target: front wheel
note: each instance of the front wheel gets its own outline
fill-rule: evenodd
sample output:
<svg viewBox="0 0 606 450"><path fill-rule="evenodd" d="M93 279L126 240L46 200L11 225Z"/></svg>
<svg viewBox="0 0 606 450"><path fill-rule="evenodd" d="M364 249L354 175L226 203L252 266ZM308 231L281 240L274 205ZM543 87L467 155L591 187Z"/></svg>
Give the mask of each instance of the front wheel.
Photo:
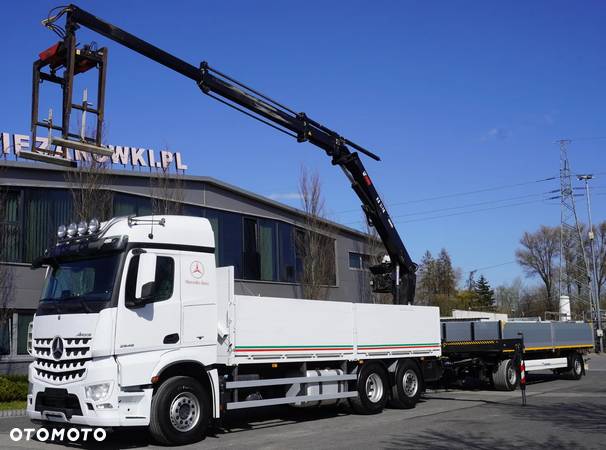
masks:
<svg viewBox="0 0 606 450"><path fill-rule="evenodd" d="M208 395L205 390L198 381L190 377L178 376L166 380L158 389L152 398L150 424L150 433L155 440L162 444L186 444L196 442L204 437L210 418L210 403Z"/></svg>

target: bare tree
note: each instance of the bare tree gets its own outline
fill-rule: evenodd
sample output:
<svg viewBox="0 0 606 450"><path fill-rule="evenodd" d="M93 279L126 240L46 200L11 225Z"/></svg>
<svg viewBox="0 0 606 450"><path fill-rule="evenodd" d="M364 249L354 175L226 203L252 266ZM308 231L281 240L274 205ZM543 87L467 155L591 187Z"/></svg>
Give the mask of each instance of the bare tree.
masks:
<svg viewBox="0 0 606 450"><path fill-rule="evenodd" d="M606 282L606 221L604 221L593 227L594 235L594 243L596 264L598 291L598 298L602 298L603 289Z"/></svg>
<svg viewBox="0 0 606 450"><path fill-rule="evenodd" d="M72 200L73 216L78 221L87 221L93 218L100 220L105 220L111 217L113 200L113 192L108 189L109 185L108 162L97 157L86 154L89 156L84 158L79 167L73 170L66 172L65 177L67 182L69 183Z"/></svg>
<svg viewBox="0 0 606 450"><path fill-rule="evenodd" d="M152 210L154 214L179 215L183 213L183 202L184 198L183 181L178 172L171 176L170 167L162 167L157 174L152 174L150 178L150 185L152 200Z"/></svg>
<svg viewBox="0 0 606 450"><path fill-rule="evenodd" d="M513 317L515 317L520 314L520 304L524 289L522 281L518 276L508 285L504 284L495 288L495 295L497 308L497 312L501 313L505 313Z"/></svg>
<svg viewBox="0 0 606 450"><path fill-rule="evenodd" d="M112 158L74 150L74 158L81 163L76 169L66 172L65 177L69 185L72 198L72 214L77 221L86 221L95 218L101 221L110 218L113 210L113 192L108 189L110 180L109 175L109 166ZM105 126L102 131L103 141L107 133ZM87 134L91 135L93 130L88 128Z"/></svg>
<svg viewBox="0 0 606 450"><path fill-rule="evenodd" d="M317 172L308 173L306 168L302 166L299 179L299 191L302 209L305 213L304 229L296 232L295 242L298 256L302 266L300 277L303 297L309 299L320 299L326 296L328 286L332 284L335 266L334 253L334 240L328 235L332 232L332 228L327 222L325 216L325 206L320 179Z"/></svg>
<svg viewBox="0 0 606 450"><path fill-rule="evenodd" d="M543 283L545 288L545 294L546 308L552 311L558 308L554 299L556 271L556 259L559 254L559 229L554 227L541 226L539 230L533 233L525 232L520 241L522 247L516 251L516 257L518 262L522 267L528 276L539 276Z"/></svg>

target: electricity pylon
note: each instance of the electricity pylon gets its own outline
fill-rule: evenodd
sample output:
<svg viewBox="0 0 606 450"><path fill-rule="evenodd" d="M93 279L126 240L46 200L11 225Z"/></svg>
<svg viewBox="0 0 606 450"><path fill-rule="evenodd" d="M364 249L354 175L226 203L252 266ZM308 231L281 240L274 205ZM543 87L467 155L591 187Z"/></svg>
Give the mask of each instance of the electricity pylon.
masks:
<svg viewBox="0 0 606 450"><path fill-rule="evenodd" d="M589 307L592 319L595 310L590 285L591 277L584 244L582 227L578 219L575 203L575 196L572 185L571 172L567 151L571 140L563 139L558 141L560 146L560 188L561 210L560 240L559 291L560 296L567 295L570 299L571 306L584 309Z"/></svg>

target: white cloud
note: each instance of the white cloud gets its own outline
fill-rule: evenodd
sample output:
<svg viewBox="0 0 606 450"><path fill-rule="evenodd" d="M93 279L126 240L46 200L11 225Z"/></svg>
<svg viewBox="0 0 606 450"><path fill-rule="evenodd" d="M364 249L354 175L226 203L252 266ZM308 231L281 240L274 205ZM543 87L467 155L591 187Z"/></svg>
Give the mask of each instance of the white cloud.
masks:
<svg viewBox="0 0 606 450"><path fill-rule="evenodd" d="M510 130L504 128L496 127L487 131L482 137L482 141L496 140L503 141L509 138L511 134Z"/></svg>

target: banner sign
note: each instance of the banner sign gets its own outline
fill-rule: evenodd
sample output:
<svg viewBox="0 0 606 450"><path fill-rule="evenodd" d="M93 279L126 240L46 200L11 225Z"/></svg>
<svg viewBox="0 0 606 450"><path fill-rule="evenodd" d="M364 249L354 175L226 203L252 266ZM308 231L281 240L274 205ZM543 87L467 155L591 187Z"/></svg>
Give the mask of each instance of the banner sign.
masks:
<svg viewBox="0 0 606 450"><path fill-rule="evenodd" d="M90 153L71 149L63 149L58 146L54 149L59 157L65 158L71 161L89 161L94 157L95 161L102 163L109 162L112 164L119 164L124 166L157 168L168 169L172 167L179 171L185 171L189 167L183 163L180 152L162 151L156 152L156 150L137 147L107 145L109 149L113 150L114 153L111 157L107 156L91 155ZM29 135L2 132L0 135L0 156L6 158L12 155L18 158L20 151L32 151ZM38 136L36 148L48 149L48 138Z"/></svg>

